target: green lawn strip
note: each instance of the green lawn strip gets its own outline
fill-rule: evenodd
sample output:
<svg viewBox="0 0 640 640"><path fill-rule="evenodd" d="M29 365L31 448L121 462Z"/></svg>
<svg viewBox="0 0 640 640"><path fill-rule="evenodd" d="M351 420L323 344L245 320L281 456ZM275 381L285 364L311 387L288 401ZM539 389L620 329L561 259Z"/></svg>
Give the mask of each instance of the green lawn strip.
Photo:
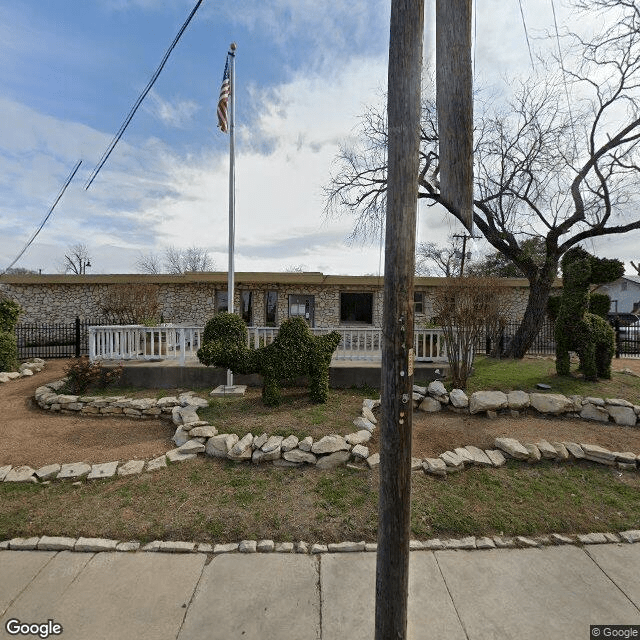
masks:
<svg viewBox="0 0 640 640"><path fill-rule="evenodd" d="M155 539L219 542L266 538L280 541L337 542L345 539L376 541L378 489L378 474L342 468L324 473L311 468L287 469L199 459L146 475L77 484L62 482L42 485L0 483L0 539L46 535L101 537L144 542ZM640 522L640 476L587 463L571 464L542 463L532 467L511 462L503 469L472 468L443 480L415 473L412 485L412 537L420 539L474 535L525 535L637 529Z"/></svg>
<svg viewBox="0 0 640 640"><path fill-rule="evenodd" d="M640 377L632 376L614 372L611 380L600 380L596 382L586 382L577 370L577 365L572 365L571 376L556 376L554 361L544 359L499 360L480 356L475 359L474 372L468 379L466 392L469 394L477 391L489 389L507 391L514 390L535 391L538 383L551 385L551 392L572 395L623 398L635 402L640 398ZM612 364L613 369L617 369L615 359Z"/></svg>
<svg viewBox="0 0 640 640"><path fill-rule="evenodd" d="M276 407L266 407L262 402L260 389L248 388L244 397L231 399L211 399L208 407L197 410L199 417L217 427L219 432L234 433L241 437L248 433L259 435L264 433L286 437L292 434L301 439L311 435L315 441L325 435L334 433L342 435L356 430L352 422L361 412L364 395L360 389L331 389L326 404L315 404L311 402L306 388L283 388L282 403Z"/></svg>

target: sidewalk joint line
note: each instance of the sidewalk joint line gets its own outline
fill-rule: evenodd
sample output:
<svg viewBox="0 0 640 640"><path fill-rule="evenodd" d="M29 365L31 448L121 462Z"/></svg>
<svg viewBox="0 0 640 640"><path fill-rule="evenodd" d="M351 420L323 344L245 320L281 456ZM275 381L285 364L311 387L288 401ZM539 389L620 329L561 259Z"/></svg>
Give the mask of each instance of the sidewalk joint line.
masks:
<svg viewBox="0 0 640 640"><path fill-rule="evenodd" d="M202 566L200 573L193 589L193 591L185 608L183 617L176 635L176 640L178 640L182 631L184 625L191 606L194 600L200 584L202 579L203 574L206 568L210 563L210 562L205 561Z"/></svg>
<svg viewBox="0 0 640 640"><path fill-rule="evenodd" d="M451 602L464 634L466 639L469 640L469 635L464 624L457 607L441 567L438 561L438 557L436 551L432 552L437 566L441 576L444 584L446 588Z"/></svg>
<svg viewBox="0 0 640 640"><path fill-rule="evenodd" d="M318 640L322 640L323 634L323 602L321 582L321 559L323 554L317 554L316 570L317 574L317 586L319 602L319 631Z"/></svg>
<svg viewBox="0 0 640 640"><path fill-rule="evenodd" d="M592 561L602 572L606 577L623 595L631 604L638 612L640 612L640 608L614 580L611 577L590 553L588 547L584 546L583 550L586 554Z"/></svg>

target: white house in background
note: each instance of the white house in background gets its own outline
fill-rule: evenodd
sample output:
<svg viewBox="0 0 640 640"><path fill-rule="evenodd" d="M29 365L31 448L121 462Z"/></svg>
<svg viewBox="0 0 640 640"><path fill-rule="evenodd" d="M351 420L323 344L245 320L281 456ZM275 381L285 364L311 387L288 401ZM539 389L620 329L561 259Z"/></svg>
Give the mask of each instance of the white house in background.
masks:
<svg viewBox="0 0 640 640"><path fill-rule="evenodd" d="M637 312L640 308L640 276L625 275L614 281L597 287L596 291L604 293L610 296L611 300L610 313L626 313Z"/></svg>

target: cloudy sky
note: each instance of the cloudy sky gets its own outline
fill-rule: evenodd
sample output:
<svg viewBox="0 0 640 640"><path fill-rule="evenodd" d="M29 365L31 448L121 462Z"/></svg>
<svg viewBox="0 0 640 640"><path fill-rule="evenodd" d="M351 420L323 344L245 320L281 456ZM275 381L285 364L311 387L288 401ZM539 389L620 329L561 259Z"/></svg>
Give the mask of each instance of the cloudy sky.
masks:
<svg viewBox="0 0 640 640"><path fill-rule="evenodd" d="M85 182L194 5L196 0L0 0L0 268L6 268L41 222L75 163L82 159L82 167L44 229L16 266L56 273L68 246L82 241L89 247L93 273L134 272L140 253L161 252L165 246L205 246L221 271L227 268L229 138L216 128L216 107L228 43L237 42L236 167L236 270L267 271L296 267L336 274L379 273L380 246L346 243L352 224L350 217L325 220L322 187L328 183L339 144L349 140L366 105L379 103L386 84L390 0L231 0L224 2L205 0L125 134L89 190L84 189ZM527 72L531 65L517 0L484 0L478 3L475 51L476 77L498 90L506 75ZM444 242L448 234L463 231L451 217L434 209L420 209L418 240ZM530 37L554 25L549 0L522 0ZM602 250L630 261L638 234L601 244ZM426 0L425 58L433 58L433 0ZM555 0L560 23L571 21L570 12Z"/></svg>

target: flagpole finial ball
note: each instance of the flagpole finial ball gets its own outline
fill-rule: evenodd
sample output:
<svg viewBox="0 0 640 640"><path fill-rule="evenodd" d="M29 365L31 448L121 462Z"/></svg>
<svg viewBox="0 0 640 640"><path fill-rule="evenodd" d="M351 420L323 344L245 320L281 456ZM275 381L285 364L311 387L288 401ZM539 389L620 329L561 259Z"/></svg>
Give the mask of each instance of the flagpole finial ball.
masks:
<svg viewBox="0 0 640 640"><path fill-rule="evenodd" d="M230 49L233 51L235 51L237 47L235 42L232 42L230 46Z"/></svg>

